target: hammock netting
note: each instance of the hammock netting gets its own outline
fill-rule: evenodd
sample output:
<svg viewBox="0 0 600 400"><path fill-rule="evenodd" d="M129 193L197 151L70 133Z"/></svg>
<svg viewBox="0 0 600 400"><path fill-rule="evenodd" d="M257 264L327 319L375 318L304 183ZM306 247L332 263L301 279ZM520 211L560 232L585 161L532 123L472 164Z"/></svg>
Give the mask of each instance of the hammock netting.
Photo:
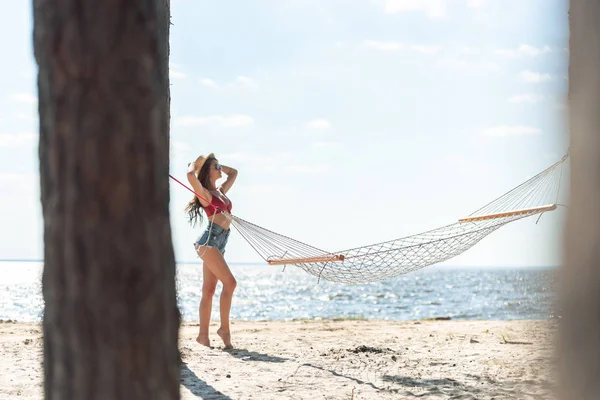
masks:
<svg viewBox="0 0 600 400"><path fill-rule="evenodd" d="M568 157L569 153L551 166L490 203L452 224L421 233L374 244L332 252L321 249L264 228L232 215L232 225L265 261L272 265L293 265L319 278L334 282L347 283L365 283L383 280L442 262L465 252L491 233L510 222L537 215L556 209L564 164Z"/></svg>

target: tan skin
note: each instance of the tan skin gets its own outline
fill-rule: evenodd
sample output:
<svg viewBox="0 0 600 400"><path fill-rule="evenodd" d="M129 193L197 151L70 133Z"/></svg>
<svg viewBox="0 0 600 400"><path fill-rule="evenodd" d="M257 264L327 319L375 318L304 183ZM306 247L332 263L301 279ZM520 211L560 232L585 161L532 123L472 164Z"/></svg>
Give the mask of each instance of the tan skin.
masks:
<svg viewBox="0 0 600 400"><path fill-rule="evenodd" d="M233 294L237 283L224 258L217 248L196 245L196 251L203 261L203 280L202 295L199 307L199 333L196 340L199 344L210 347L209 328L212 306L212 301L218 281L222 282L223 287L220 298L220 315L221 325L217 332L227 349L232 349L229 318ZM219 197L225 204L229 204L229 199L225 196L237 178L237 169L221 165L221 171L216 168L218 161L213 160L210 166L209 173L210 187L204 188L197 178L196 173L203 160L200 156L196 161L188 165L187 178L195 192L200 196L199 200L202 206L207 207L215 195ZM225 229L229 229L231 221L227 216L221 213L217 213L210 217L211 221ZM217 188L216 181L222 177L222 172L227 175L226 180Z"/></svg>

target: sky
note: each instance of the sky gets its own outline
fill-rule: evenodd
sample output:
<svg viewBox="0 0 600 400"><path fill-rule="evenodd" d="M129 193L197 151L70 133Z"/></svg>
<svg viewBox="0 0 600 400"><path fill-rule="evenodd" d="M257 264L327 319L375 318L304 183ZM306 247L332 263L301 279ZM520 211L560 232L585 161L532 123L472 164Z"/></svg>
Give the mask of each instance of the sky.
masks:
<svg viewBox="0 0 600 400"><path fill-rule="evenodd" d="M451 223L493 200L558 160L568 149L565 110L568 62L568 10L565 0L359 0L351 2L338 0L280 0L238 1L172 0L170 73L171 87L171 174L185 182L186 165L199 155L214 152L221 163L236 168L240 174L229 194L235 215L272 230L331 251L402 237ZM0 201L3 213L0 235L0 259L43 259L43 222L39 192L37 72L32 45L32 1L3 1L0 22L0 46L6 55L0 69ZM443 264L471 266L556 266L561 260L561 237L565 211L545 214L537 225L533 217L505 226L463 254ZM197 261L192 244L203 228L191 228L182 209L190 198L188 191L172 181L170 199L173 244L178 262ZM225 257L232 263L262 261L234 230Z"/></svg>

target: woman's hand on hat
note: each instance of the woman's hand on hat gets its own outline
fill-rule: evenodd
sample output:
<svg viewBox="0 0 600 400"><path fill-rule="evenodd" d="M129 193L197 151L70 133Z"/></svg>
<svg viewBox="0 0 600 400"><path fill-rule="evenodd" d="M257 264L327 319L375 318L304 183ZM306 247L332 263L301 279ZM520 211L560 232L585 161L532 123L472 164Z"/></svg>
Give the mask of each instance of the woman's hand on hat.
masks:
<svg viewBox="0 0 600 400"><path fill-rule="evenodd" d="M196 161L195 161L188 163L188 173L194 173L197 167Z"/></svg>

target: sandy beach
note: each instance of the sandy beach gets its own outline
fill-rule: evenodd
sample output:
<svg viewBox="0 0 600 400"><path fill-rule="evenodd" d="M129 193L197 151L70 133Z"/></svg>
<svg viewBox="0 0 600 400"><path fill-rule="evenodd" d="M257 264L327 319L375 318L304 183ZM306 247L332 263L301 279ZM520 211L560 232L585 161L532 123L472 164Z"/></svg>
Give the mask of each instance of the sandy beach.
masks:
<svg viewBox="0 0 600 400"><path fill-rule="evenodd" d="M337 321L247 322L236 321L232 325L232 339L235 349L225 351L216 333L216 324L211 327L213 348L202 347L195 342L198 325L187 323L181 326L180 350L184 364L181 369L181 399L399 399L416 397L426 399L552 399L555 376L553 369L553 340L558 321L399 321ZM0 326L0 398L4 400L21 399L42 399L42 338L39 324L2 322Z"/></svg>

